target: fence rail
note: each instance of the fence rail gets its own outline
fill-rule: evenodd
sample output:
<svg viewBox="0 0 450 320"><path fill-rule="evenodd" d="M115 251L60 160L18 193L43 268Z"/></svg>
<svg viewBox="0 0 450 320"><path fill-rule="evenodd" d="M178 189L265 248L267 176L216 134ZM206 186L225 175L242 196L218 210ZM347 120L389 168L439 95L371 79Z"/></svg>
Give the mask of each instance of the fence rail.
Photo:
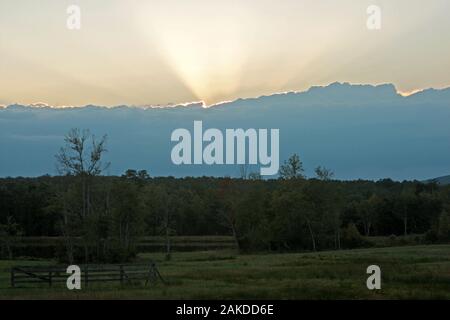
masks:
<svg viewBox="0 0 450 320"><path fill-rule="evenodd" d="M156 283L158 281L165 283L155 263L153 262L148 264L112 265L80 265L81 275L81 280L87 288L91 282L118 282L122 285L137 280L145 281L145 285ZM16 266L11 268L11 286L14 287L25 284L39 284L46 283L50 287L56 283L65 283L70 275L66 271L68 267L62 266Z"/></svg>

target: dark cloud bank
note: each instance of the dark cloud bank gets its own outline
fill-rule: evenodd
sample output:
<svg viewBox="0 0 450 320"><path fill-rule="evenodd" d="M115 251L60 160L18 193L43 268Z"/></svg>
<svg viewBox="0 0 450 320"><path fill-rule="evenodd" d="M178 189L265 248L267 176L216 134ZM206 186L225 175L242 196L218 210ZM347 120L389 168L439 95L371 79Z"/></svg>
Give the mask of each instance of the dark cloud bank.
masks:
<svg viewBox="0 0 450 320"><path fill-rule="evenodd" d="M87 128L97 135L108 134L108 160L113 162L109 174L120 174L128 168L146 169L154 176L221 175L238 176L239 168L232 166L174 166L170 158L171 147L170 134L176 128L192 128L194 120L202 120L205 128L280 128L280 159L285 159L294 152L300 154L308 174L312 175L314 167L321 165L333 169L339 179L378 179L388 177L395 179L424 179L450 174L450 89L437 90L431 89L406 97L399 95L393 85L353 85L336 83L325 87L314 87L305 92L278 94L251 99L242 99L205 109L199 104L167 108L150 108L122 107L108 108L89 106L81 108L58 109L47 107L12 105L0 109L0 176L37 176L45 174L56 174L54 156L63 142L63 135L71 128Z"/></svg>

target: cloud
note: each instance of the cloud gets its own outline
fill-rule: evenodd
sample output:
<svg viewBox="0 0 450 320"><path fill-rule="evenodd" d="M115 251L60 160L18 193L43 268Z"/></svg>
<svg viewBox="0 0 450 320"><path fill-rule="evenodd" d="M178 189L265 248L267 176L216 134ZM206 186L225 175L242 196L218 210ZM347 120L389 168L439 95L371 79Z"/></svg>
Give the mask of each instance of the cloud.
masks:
<svg viewBox="0 0 450 320"><path fill-rule="evenodd" d="M205 128L273 128L280 129L280 159L286 159L293 153L300 154L309 175L313 175L313 168L321 165L332 168L338 179L379 179L388 177L396 179L424 179L450 174L450 127L447 122L450 117L450 89L440 90L427 90L405 97L399 95L393 85L353 85L346 83L335 83L324 87L317 87L301 92L291 92L246 99L240 99L205 109L203 103L191 103L177 107L148 107L125 106L110 108L93 106L61 109L42 103L27 106L13 105L0 110L0 176L32 176L56 173L54 169L54 155L63 143L63 135L72 128L87 128L98 136L108 134L108 160L112 162L111 174L121 174L128 168L146 169L154 175L193 176L212 175L219 176L239 174L239 168L231 166L174 166L170 159L171 146L170 137L173 130L179 128L192 129L194 120L202 120Z"/></svg>

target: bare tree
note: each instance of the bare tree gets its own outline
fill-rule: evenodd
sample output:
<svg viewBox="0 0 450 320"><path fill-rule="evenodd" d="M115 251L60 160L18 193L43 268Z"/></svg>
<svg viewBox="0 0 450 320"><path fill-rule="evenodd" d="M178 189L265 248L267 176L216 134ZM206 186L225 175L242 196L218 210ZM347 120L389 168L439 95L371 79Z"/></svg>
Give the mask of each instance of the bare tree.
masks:
<svg viewBox="0 0 450 320"><path fill-rule="evenodd" d="M66 238L67 249L72 259L73 244L69 238L72 236L70 229L71 222L69 218L70 213L76 213L81 223L82 227L88 227L87 219L90 217L92 209L91 196L92 178L101 175L111 164L102 162L102 156L107 152L106 145L107 137L105 134L98 142L93 134L88 130L71 129L64 139L65 143L56 156L58 173L74 177L79 180L81 187L81 195L80 199L81 209L69 209L64 199L63 229L63 234ZM88 247L86 231L83 238L85 245L85 259L88 260Z"/></svg>
<svg viewBox="0 0 450 320"><path fill-rule="evenodd" d="M331 170L324 167L318 166L315 170L316 175L319 180L327 181L331 180L334 176L334 172L331 171Z"/></svg>
<svg viewBox="0 0 450 320"><path fill-rule="evenodd" d="M248 164L242 164L239 166L240 172L240 178L244 180L246 180L248 177L248 166L249 168Z"/></svg>
<svg viewBox="0 0 450 320"><path fill-rule="evenodd" d="M105 135L98 142L95 137L87 130L71 129L64 139L66 144L60 150L56 156L57 160L58 173L72 175L86 175L95 176L99 175L109 167L110 163L103 164L101 160L104 153L107 152L106 145L107 136ZM91 142L91 149L88 145L89 139Z"/></svg>

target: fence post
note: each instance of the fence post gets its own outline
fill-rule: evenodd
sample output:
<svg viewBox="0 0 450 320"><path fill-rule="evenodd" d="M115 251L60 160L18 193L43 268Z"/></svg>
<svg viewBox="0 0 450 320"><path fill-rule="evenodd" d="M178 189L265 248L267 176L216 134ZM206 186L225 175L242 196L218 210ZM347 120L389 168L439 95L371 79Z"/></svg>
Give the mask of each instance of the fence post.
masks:
<svg viewBox="0 0 450 320"><path fill-rule="evenodd" d="M120 280L121 286L123 286L124 278L124 269L123 265L120 265Z"/></svg>
<svg viewBox="0 0 450 320"><path fill-rule="evenodd" d="M88 269L88 265L85 265L85 285L86 289L88 287L89 277Z"/></svg>
<svg viewBox="0 0 450 320"><path fill-rule="evenodd" d="M14 289L15 285L15 269L13 266L11 269L11 285Z"/></svg>
<svg viewBox="0 0 450 320"><path fill-rule="evenodd" d="M52 287L52 271L49 271L49 287Z"/></svg>

